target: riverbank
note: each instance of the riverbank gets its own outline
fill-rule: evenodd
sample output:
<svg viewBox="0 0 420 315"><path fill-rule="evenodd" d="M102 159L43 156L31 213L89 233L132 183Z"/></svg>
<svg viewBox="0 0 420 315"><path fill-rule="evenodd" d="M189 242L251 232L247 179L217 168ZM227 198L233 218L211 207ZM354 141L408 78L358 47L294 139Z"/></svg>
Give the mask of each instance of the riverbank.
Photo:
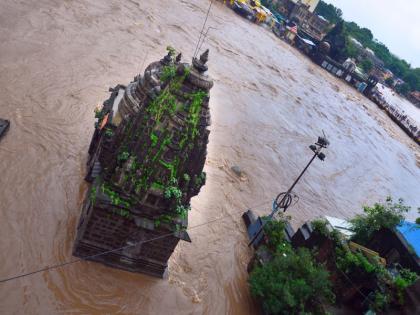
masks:
<svg viewBox="0 0 420 315"><path fill-rule="evenodd" d="M214 3L207 25L217 28L210 31L203 48L210 48L209 70L215 81L210 103L212 122L206 167L207 183L193 203L189 217L190 227L222 217L226 219L191 231L192 244L180 244L170 262L168 282L108 268L94 263L85 262L4 284L0 288L3 309L7 314L106 313L135 314L164 314L169 310L174 314L255 314L256 310L249 295L246 268L250 255L241 213L250 206L261 216L269 211L272 197L287 188L312 155L308 147L324 129L331 142L325 162L316 161L296 188L301 201L288 210L295 226L323 214L346 218L362 211L360 205L384 199L388 195L402 197L412 206L419 206L420 169L416 164L416 154L420 158L420 149L371 102L262 28L243 19L220 3ZM84 1L60 2L45 0L39 2L6 0L0 4L1 28L0 116L11 120L11 128L0 144L2 183L0 194L0 248L7 256L0 268L0 275L4 277L72 259L71 250L80 206L86 187L83 181L88 146L92 132L96 104L107 98L109 86L129 81L147 64L162 57L168 44L182 51L185 59L191 59L208 5L205 0L121 1ZM238 164L245 174L240 179L229 168ZM410 219L417 217L413 209Z"/></svg>

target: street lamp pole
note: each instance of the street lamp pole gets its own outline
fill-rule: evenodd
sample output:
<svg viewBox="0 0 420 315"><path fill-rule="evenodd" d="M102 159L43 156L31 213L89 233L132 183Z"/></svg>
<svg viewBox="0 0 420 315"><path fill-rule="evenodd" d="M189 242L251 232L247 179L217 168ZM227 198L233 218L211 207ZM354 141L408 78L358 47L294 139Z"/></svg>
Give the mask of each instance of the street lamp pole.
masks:
<svg viewBox="0 0 420 315"><path fill-rule="evenodd" d="M296 179L288 190L277 195L277 196L273 203L272 210L271 214L268 216L268 220L264 221L258 231L247 246L251 246L261 233L265 225L268 221L273 219L274 215L282 208L284 213L292 202L293 197L291 193L293 189L314 160L317 156L320 160L324 161L326 155L320 151L325 148L329 145L329 141L325 138L325 133L323 137L318 137L318 141L314 144L308 147L314 152L313 156L300 174Z"/></svg>
<svg viewBox="0 0 420 315"><path fill-rule="evenodd" d="M273 204L273 209L269 217L271 220L275 214L279 209L283 209L283 212L285 212L290 204L291 203L286 201L290 200L291 202L292 198L291 193L293 189L314 160L317 156L316 152L306 166L300 174L296 179L292 185L288 190L288 191L284 193L280 193L274 201ZM279 202L278 199L282 196L283 196L281 200Z"/></svg>

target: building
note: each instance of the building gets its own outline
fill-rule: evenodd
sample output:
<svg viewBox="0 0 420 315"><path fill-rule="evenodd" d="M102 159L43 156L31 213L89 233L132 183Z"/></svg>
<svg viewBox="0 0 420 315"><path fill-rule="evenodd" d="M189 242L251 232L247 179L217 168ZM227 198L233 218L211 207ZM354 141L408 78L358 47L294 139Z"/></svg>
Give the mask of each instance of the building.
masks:
<svg viewBox="0 0 420 315"><path fill-rule="evenodd" d="M420 107L420 91L412 91L414 92L410 92L407 98L414 104L418 107Z"/></svg>
<svg viewBox="0 0 420 315"><path fill-rule="evenodd" d="M368 49L370 48L366 48L362 50L359 56L359 58L360 60L367 59L371 61L375 67L382 69L384 69L384 63L381 59L377 57L373 51L374 50Z"/></svg>
<svg viewBox="0 0 420 315"><path fill-rule="evenodd" d="M390 78L393 78L394 76L393 72L388 69L384 69L384 80L386 80Z"/></svg>
<svg viewBox="0 0 420 315"><path fill-rule="evenodd" d="M300 2L305 5L308 6L310 12L314 12L320 0L296 0L297 3Z"/></svg>
<svg viewBox="0 0 420 315"><path fill-rule="evenodd" d="M387 265L398 264L405 268L408 268L415 272L420 273L420 226L414 223L405 221L393 230L385 229L375 232L368 244L367 247L379 253L380 256L386 259Z"/></svg>
<svg viewBox="0 0 420 315"><path fill-rule="evenodd" d="M312 13L314 12L320 0L290 0L295 4L299 5L301 4L309 8L307 9Z"/></svg>
<svg viewBox="0 0 420 315"><path fill-rule="evenodd" d="M306 7L310 13L314 12L319 2L319 0L271 0L270 4L274 8L281 14L286 17L289 17L295 6L302 6L302 5Z"/></svg>
<svg viewBox="0 0 420 315"><path fill-rule="evenodd" d="M370 75L373 75L377 77L379 81L379 82L384 83L386 79L392 78L394 77L393 73L389 70L380 66L379 67L375 65L372 68L370 71ZM395 86L396 82L396 80L394 80L392 85L390 86Z"/></svg>
<svg viewBox="0 0 420 315"><path fill-rule="evenodd" d="M351 42L356 48L359 52L360 51L364 48L362 44L356 39L350 36L348 37Z"/></svg>
<svg viewBox="0 0 420 315"><path fill-rule="evenodd" d="M310 5L314 3L310 1L302 1L280 0L273 3L273 7L281 14L286 17L291 21L295 23L299 26L299 30L307 35L312 39L316 41L321 41L327 33L329 26L329 22L324 18L314 13ZM317 1L314 2L318 3Z"/></svg>
<svg viewBox="0 0 420 315"><path fill-rule="evenodd" d="M344 69L345 69L350 73L354 72L356 69L356 65L355 61L351 58L347 58L343 64Z"/></svg>
<svg viewBox="0 0 420 315"><path fill-rule="evenodd" d="M181 54L174 60L174 50L170 48L168 54L161 60L151 64L127 86L118 85L111 90L111 96L96 113L98 119L89 150L88 172L86 178L92 184L83 206L73 250L75 256L103 263L110 266L134 272L140 272L163 278L166 272L168 260L180 240L191 241L187 232L190 199L198 193L205 181L204 165L209 132L207 128L210 123L209 108L209 92L214 83L206 74L207 68L208 50L199 58L193 58L192 66L181 61Z"/></svg>
<svg viewBox="0 0 420 315"><path fill-rule="evenodd" d="M299 30L305 33L310 37L316 41L320 42L324 37L327 33L330 24L328 20L323 17L313 13L308 5L298 2L290 13L289 18L292 22L293 21L298 24Z"/></svg>

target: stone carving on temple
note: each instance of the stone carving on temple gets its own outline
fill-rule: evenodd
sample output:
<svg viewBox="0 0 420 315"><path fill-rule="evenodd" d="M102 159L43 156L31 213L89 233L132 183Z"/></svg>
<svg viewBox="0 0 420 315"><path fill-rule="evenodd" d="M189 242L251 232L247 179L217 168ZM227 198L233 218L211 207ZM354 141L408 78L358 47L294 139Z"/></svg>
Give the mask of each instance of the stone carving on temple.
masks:
<svg viewBox="0 0 420 315"><path fill-rule="evenodd" d="M193 58L191 65L181 61L182 55L176 54L173 48L168 47L168 53L159 61L151 63L145 70L143 75L138 75L127 86L119 85L110 89L111 95L96 112L95 129L90 146L86 180L92 184L83 206L73 250L75 256L101 262L110 266L134 272L140 272L159 277L166 275L169 258L180 240L191 241L187 232L190 199L198 194L206 179L203 170L209 133L208 127L210 123L209 92L214 83L207 74L208 49L198 58Z"/></svg>

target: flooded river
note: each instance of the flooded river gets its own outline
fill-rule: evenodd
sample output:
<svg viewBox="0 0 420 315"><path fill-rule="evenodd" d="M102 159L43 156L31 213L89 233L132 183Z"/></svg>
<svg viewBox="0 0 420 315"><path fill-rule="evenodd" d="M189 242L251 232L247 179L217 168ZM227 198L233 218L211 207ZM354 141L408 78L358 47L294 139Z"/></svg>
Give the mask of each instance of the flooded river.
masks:
<svg viewBox="0 0 420 315"><path fill-rule="evenodd" d="M248 293L246 267L250 257L241 212L250 206L260 214L268 213L272 197L286 189L311 157L308 147L324 129L331 142L325 162L316 161L295 189L300 198L299 203L288 210L295 226L308 219L325 214L346 218L360 212L362 205L383 199L388 195L404 198L409 205L420 206L420 150L377 106L317 66L266 30L241 18L219 3L215 3L207 24L212 27L203 48L210 48L210 74L215 81L210 100L212 123L206 168L208 182L191 204L190 227L218 218L225 219L191 230L192 243L180 243L170 261L168 281L111 269L96 263L83 262L9 282L0 284L0 314L256 314L256 309ZM0 143L0 246L1 252L0 279L72 259L71 250L82 199L87 187L83 180L88 146L93 129L95 106L108 97L107 87L127 83L149 63L162 57L168 44L182 51L185 59L191 58L208 4L205 0L163 0L159 1L83 0L2 0L0 4L0 117L11 119L11 130ZM238 179L229 168L235 165L240 166L246 175ZM413 209L409 218L418 216Z"/></svg>
<svg viewBox="0 0 420 315"><path fill-rule="evenodd" d="M420 129L420 109L406 99L401 97L391 89L381 84L378 84L378 90L383 96L387 103L392 106L397 108L400 112L404 112L412 122L416 124Z"/></svg>

